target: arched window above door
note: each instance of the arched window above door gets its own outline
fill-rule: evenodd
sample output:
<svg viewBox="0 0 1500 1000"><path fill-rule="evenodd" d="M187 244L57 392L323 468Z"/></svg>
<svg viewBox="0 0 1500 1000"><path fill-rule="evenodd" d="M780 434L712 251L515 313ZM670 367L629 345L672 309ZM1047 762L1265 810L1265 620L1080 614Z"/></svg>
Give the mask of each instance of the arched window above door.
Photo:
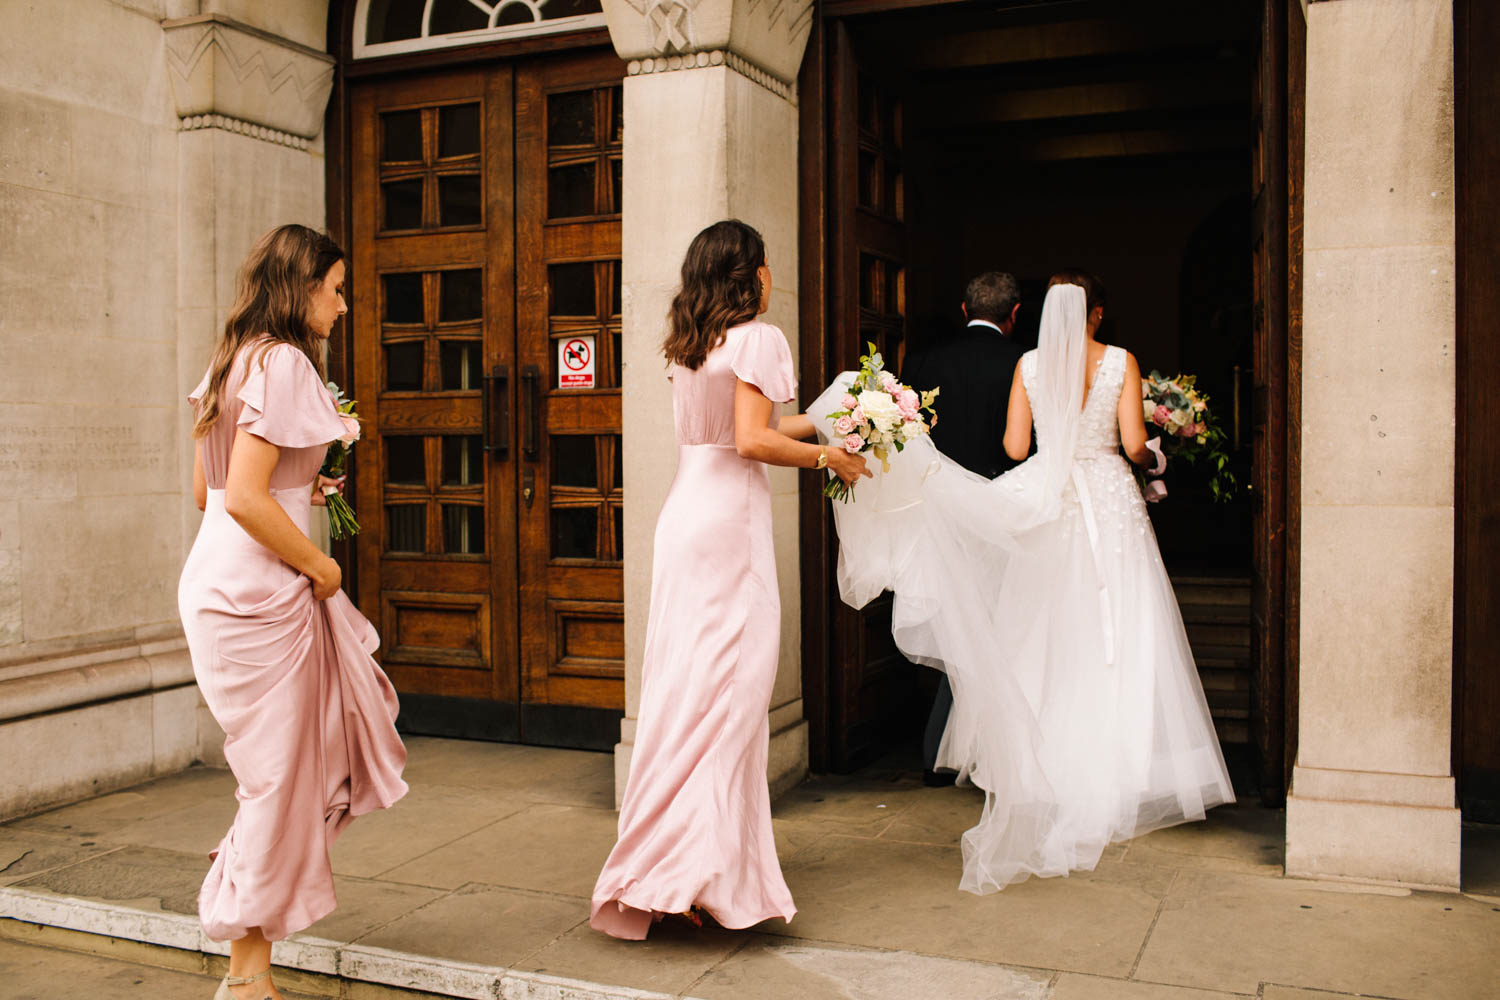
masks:
<svg viewBox="0 0 1500 1000"><path fill-rule="evenodd" d="M355 12L354 35L354 57L359 58L465 45L514 37L556 33L605 26L600 0L358 0Z"/></svg>

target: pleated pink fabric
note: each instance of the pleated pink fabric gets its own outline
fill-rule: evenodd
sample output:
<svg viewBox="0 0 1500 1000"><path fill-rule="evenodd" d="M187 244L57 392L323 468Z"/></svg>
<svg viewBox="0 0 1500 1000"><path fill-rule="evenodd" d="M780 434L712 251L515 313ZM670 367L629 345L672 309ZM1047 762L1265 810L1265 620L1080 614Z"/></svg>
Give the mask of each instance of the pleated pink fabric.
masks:
<svg viewBox="0 0 1500 1000"><path fill-rule="evenodd" d="M654 919L699 905L724 927L745 928L777 915L789 921L796 911L779 866L772 831L766 773L769 736L767 714L778 662L780 618L767 472L763 464L739 457L734 445L734 397L737 378L755 385L774 402L791 401L797 386L788 345L779 328L756 322L733 328L698 370L671 369L680 464L657 524L640 710L629 777L620 815L618 840L599 877L592 898L591 926L618 938L643 939Z"/></svg>
<svg viewBox="0 0 1500 1000"><path fill-rule="evenodd" d="M266 349L244 348L226 379L218 421L201 443L209 492L206 513L179 583L179 606L196 676L208 706L226 734L225 756L239 783L237 817L216 850L199 898L200 921L211 940L234 940L256 926L273 942L308 927L336 908L328 849L354 816L393 805L408 789L401 777L407 755L393 725L399 708L394 689L371 656L379 642L376 631L341 591L322 603L313 598L310 581L255 541L225 512L223 488L235 433L240 427L282 449L271 483L272 495L304 533L311 527L311 488L329 442L344 433L341 421L310 360L292 345L279 344ZM207 377L189 398L196 403L206 388Z"/></svg>

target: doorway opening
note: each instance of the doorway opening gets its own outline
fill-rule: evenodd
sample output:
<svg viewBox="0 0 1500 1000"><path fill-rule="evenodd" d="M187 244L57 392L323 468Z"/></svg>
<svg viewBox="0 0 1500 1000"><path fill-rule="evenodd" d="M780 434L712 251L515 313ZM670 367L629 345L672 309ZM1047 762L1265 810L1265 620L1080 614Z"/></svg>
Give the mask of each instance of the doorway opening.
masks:
<svg viewBox="0 0 1500 1000"><path fill-rule="evenodd" d="M1195 374L1225 430L1238 493L1228 504L1213 500L1204 471L1179 463L1168 471L1169 498L1150 510L1233 778L1241 794L1281 795L1285 567L1266 558L1266 539L1285 540L1254 491L1273 479L1266 469L1288 461L1284 423L1286 380L1287 200L1267 180L1285 176L1287 5L1270 0L1212 4L1076 1L945 5L869 13L832 3L813 38L802 81L805 143L815 121L826 135L803 150L804 180L821 182L820 202L804 208L804 254L817 254L810 230L827 246L824 284L801 284L825 293L824 313L803 308L803 378L850 368L868 339L893 358L928 347L962 325L959 305L967 279L989 269L1013 273L1023 292L1018 338L1032 347L1048 276L1078 266L1099 276L1110 293L1102 339L1134 352L1144 372ZM881 755L893 740L912 737L924 720L936 674L905 663L890 641L888 603L851 613L805 568L805 631L816 632L820 609L830 625L803 645L815 769L849 771ZM803 508L805 547L837 553L810 503Z"/></svg>

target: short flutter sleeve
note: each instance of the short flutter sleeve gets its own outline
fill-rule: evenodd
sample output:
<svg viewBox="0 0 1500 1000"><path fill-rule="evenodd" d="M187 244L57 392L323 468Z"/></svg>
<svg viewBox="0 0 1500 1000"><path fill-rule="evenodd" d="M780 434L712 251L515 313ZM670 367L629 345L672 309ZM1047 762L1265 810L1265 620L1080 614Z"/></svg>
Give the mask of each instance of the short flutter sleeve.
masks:
<svg viewBox="0 0 1500 1000"><path fill-rule="evenodd" d="M265 351L261 358L250 360L250 369L237 395L243 406L237 422L239 427L279 447L304 448L327 444L347 433L327 390L310 361L298 348L289 344L278 344Z"/></svg>
<svg viewBox="0 0 1500 1000"><path fill-rule="evenodd" d="M748 325L738 332L739 342L734 346L731 358L731 368L740 380L756 386L766 397L777 403L789 402L795 398L797 383L790 350L784 334L777 326L756 322Z"/></svg>
<svg viewBox="0 0 1500 1000"><path fill-rule="evenodd" d="M211 376L211 370L205 373L202 379L195 389L189 394L187 398L190 404L197 405L208 389Z"/></svg>

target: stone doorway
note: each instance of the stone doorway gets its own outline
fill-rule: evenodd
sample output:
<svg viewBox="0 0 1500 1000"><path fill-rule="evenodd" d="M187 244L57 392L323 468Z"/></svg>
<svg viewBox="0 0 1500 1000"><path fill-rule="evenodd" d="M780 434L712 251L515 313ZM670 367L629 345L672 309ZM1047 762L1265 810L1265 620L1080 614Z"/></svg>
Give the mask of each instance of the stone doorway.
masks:
<svg viewBox="0 0 1500 1000"><path fill-rule="evenodd" d="M894 357L932 342L957 323L963 283L979 270L1007 270L1022 280L1022 338L1033 338L1047 276L1077 265L1100 274L1111 293L1107 338L1133 351L1145 369L1198 374L1231 438L1231 465L1242 486L1233 503L1213 502L1204 477L1179 467L1169 481L1173 497L1151 511L1239 791L1278 802L1284 792L1288 626L1287 501L1295 434L1288 430L1290 287L1301 260L1289 241L1289 112L1301 105L1287 96L1299 70L1287 64L1289 17L1286 3L1246 0L1218 5L1081 3L879 10L876 4L831 4L813 37L801 78L803 178L822 189L803 193L803 378L811 383L851 365L868 339ZM905 664L889 640L888 609L878 601L858 615L843 607L830 587L837 546L816 497L804 501L804 634L803 663L814 769L850 771L919 729L934 674Z"/></svg>

